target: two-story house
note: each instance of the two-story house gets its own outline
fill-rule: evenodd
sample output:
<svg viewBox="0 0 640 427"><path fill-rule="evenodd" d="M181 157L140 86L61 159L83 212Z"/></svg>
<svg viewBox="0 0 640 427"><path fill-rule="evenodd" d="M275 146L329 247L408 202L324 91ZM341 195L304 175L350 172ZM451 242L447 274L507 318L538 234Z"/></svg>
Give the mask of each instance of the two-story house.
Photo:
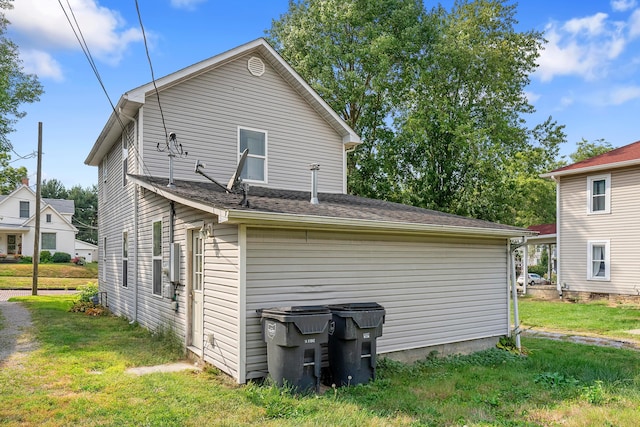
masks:
<svg viewBox="0 0 640 427"><path fill-rule="evenodd" d="M263 308L374 301L386 308L386 324L377 351L408 359L424 356L432 350L447 352L487 348L509 332L509 294L510 238L529 234L523 229L346 194L346 157L361 142L358 136L264 39L258 39L129 91L122 96L85 161L99 169L99 288L108 295L109 309L151 329L170 328L184 341L187 351L226 372L240 383L267 375L267 352L256 310ZM224 190L247 147L249 152L240 176L249 186L247 195Z"/></svg>
<svg viewBox="0 0 640 427"><path fill-rule="evenodd" d="M29 186L28 180L25 179L19 187L9 194L0 196L0 254L4 255L6 259L18 258L22 256L33 256L36 215L36 194ZM72 218L75 208L74 200L41 198L40 225L40 250L46 250L52 253L63 252L73 255L75 251L75 237L78 231L72 223Z"/></svg>
<svg viewBox="0 0 640 427"><path fill-rule="evenodd" d="M640 279L637 260L640 255L640 214L640 141L541 175L557 181L557 222L558 286L564 297L586 299L603 295L640 295Z"/></svg>

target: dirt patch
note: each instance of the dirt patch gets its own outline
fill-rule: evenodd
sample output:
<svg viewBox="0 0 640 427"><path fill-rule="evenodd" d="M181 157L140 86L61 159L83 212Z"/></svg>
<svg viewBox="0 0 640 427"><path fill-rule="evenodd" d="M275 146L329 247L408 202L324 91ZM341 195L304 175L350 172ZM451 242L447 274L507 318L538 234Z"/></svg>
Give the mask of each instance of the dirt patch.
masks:
<svg viewBox="0 0 640 427"><path fill-rule="evenodd" d="M3 317L4 328L0 336L0 366L4 367L11 365L20 364L25 355L37 348L37 343L33 334L31 318L29 311L19 303L12 302L0 301L0 311Z"/></svg>
<svg viewBox="0 0 640 427"><path fill-rule="evenodd" d="M614 339L597 336L573 335L575 334L551 331L532 329L526 329L522 331L524 336L544 338L548 339L571 342L588 345L592 345L625 349L640 350L640 343L632 340L626 340Z"/></svg>

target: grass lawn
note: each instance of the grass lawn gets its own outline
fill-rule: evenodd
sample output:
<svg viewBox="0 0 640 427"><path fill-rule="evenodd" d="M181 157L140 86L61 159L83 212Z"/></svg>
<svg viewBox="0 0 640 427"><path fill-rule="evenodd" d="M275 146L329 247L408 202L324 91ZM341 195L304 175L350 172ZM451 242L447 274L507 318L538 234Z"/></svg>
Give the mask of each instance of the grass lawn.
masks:
<svg viewBox="0 0 640 427"><path fill-rule="evenodd" d="M568 303L560 301L538 301L528 298L519 298L519 315L523 328L531 327L554 331L578 333L636 340L640 340L640 335L628 333L629 331L640 329L640 306L634 305L624 305L612 306L606 301L596 301L588 303Z"/></svg>
<svg viewBox="0 0 640 427"><path fill-rule="evenodd" d="M127 367L157 364L180 359L179 348L168 333L154 335L118 317L92 317L66 311L72 302L70 297L39 297L18 298L31 310L40 347L21 360L5 361L0 373L0 425L33 425L50 426L67 425L134 426L143 425L188 426L216 425L305 426L333 425L342 426L496 426L586 426L599 425L636 426L640 404L640 352L587 346L541 339L522 339L530 354L524 358L498 349L445 359L428 358L411 366L380 359L377 380L369 385L331 389L322 395L296 396L273 387L256 385L237 386L225 375L211 368L200 372L159 373L139 377L123 373Z"/></svg>
<svg viewBox="0 0 640 427"><path fill-rule="evenodd" d="M38 289L74 289L78 286L97 281L97 272L98 267L97 263L89 263L83 266L78 266L72 263L62 263L58 264L38 264ZM31 289L33 277L33 264L0 264L0 289Z"/></svg>

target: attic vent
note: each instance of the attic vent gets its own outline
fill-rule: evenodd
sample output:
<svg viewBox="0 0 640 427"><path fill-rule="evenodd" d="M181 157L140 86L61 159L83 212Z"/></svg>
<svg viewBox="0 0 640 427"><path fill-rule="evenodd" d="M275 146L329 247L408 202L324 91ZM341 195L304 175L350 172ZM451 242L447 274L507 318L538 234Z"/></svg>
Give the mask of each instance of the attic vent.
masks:
<svg viewBox="0 0 640 427"><path fill-rule="evenodd" d="M252 57L250 58L249 58L247 66L251 74L258 77L263 75L265 71L265 65L263 61L259 58L257 57Z"/></svg>

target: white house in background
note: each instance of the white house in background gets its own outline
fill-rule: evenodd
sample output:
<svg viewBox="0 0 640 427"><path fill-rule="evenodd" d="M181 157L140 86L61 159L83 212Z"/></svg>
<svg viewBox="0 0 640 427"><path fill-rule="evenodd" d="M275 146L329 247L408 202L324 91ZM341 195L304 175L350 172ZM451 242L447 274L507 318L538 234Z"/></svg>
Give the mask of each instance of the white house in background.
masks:
<svg viewBox="0 0 640 427"><path fill-rule="evenodd" d="M640 282L638 264L640 253L640 163L640 140L597 156L555 170L542 175L555 181L557 190L557 237L558 259L558 286L564 298L588 298L604 295L640 295Z"/></svg>
<svg viewBox="0 0 640 427"><path fill-rule="evenodd" d="M377 342L378 353L413 361L436 349L443 353L477 350L495 345L499 337L510 334L509 291L510 239L536 234L523 229L346 194L347 155L361 142L358 136L264 39L258 39L123 94L84 163L99 167L99 289L108 293L109 309L151 329L171 327L183 341L187 351L226 372L240 383L267 375L267 351L256 310L261 308L376 301L386 309L384 332ZM229 193L193 170L196 159L206 164L205 174L226 185L246 147L250 151L241 176L250 186L245 204L242 194ZM169 178L170 165L167 147L173 147L173 180ZM309 166L313 164L321 165L314 180ZM178 141L189 156L180 158Z"/></svg>
<svg viewBox="0 0 640 427"><path fill-rule="evenodd" d="M75 239L75 251L72 257L75 256L80 257L84 257L86 262L93 262L98 260L98 246L87 242Z"/></svg>
<svg viewBox="0 0 640 427"><path fill-rule="evenodd" d="M35 213L36 203L36 194L28 185L28 181L23 180L23 184L8 195L0 195L0 253L9 258L14 258L18 256L33 256L36 217ZM78 231L71 221L74 213L74 200L68 200L41 198L40 233L40 250L47 250L52 253L59 252L64 252L71 255L75 253L75 236Z"/></svg>

